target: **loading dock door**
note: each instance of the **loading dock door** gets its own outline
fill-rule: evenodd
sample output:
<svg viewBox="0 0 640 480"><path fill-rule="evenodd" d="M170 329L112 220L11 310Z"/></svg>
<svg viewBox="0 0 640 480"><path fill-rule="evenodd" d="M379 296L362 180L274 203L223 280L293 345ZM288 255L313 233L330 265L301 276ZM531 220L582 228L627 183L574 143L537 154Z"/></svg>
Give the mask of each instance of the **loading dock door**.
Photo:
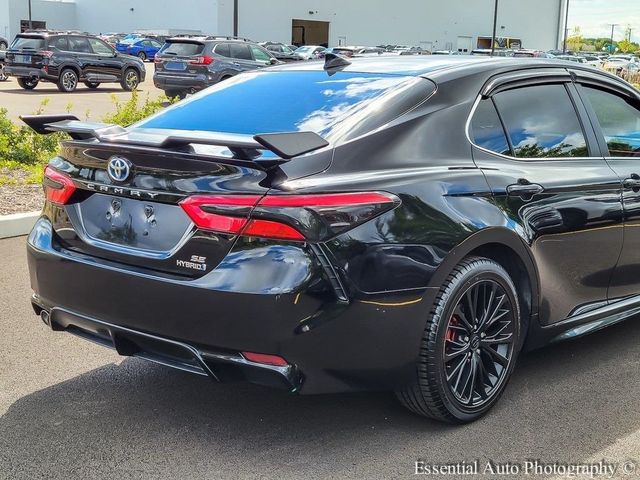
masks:
<svg viewBox="0 0 640 480"><path fill-rule="evenodd" d="M457 51L464 54L470 54L472 49L473 49L472 44L473 44L472 39L472 37L466 36L459 36L457 40Z"/></svg>
<svg viewBox="0 0 640 480"><path fill-rule="evenodd" d="M292 19L292 43L297 46L306 45L318 45L328 47L329 39L329 22Z"/></svg>

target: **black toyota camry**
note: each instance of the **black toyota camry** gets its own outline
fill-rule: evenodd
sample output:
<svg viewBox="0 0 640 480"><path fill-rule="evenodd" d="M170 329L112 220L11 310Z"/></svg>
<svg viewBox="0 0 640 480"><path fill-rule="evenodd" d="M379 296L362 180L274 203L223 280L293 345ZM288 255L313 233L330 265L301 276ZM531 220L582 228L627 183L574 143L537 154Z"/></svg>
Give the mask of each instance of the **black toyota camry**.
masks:
<svg viewBox="0 0 640 480"><path fill-rule="evenodd" d="M34 310L53 331L65 331L113 348L123 355L136 356L221 381L244 380L304 394L366 390L393 390L404 405L419 414L450 422L469 422L488 412L503 392L521 351L592 332L640 312L640 92L610 74L556 60L461 57L400 57L345 59L329 53L324 62L297 63L243 74L222 82L131 127L86 123L66 115L23 118L38 133L67 132L59 154L45 169L45 207L27 241Z"/></svg>

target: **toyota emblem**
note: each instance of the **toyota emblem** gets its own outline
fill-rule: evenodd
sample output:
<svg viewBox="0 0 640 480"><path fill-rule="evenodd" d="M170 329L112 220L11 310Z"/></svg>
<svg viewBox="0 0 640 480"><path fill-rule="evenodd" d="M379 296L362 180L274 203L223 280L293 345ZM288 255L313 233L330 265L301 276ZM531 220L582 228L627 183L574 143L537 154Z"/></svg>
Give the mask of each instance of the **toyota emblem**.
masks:
<svg viewBox="0 0 640 480"><path fill-rule="evenodd" d="M130 161L121 157L115 156L110 158L108 163L107 170L108 175L110 179L116 182L122 182L126 181L129 177L131 172L131 167L132 165Z"/></svg>

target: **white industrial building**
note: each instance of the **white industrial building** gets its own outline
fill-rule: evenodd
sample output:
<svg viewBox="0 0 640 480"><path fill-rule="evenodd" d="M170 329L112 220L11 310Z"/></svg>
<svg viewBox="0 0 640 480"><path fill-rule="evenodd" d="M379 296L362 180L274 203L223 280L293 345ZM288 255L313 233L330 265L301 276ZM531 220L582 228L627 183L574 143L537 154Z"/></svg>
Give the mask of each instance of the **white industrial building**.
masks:
<svg viewBox="0 0 640 480"><path fill-rule="evenodd" d="M237 19L238 35L260 41L275 41L313 44L352 45L405 44L431 50L442 49L468 51L473 48L489 47L492 33L494 0L338 0L237 0ZM113 32L152 31L169 34L195 32L229 35L234 33L234 0L31 0L33 25L55 29L72 29L98 33ZM508 43L510 38L520 40L524 48L553 49L562 43L567 0L538 0L534 2L519 0L500 0L496 35ZM27 25L29 0L0 0L0 35L11 38Z"/></svg>

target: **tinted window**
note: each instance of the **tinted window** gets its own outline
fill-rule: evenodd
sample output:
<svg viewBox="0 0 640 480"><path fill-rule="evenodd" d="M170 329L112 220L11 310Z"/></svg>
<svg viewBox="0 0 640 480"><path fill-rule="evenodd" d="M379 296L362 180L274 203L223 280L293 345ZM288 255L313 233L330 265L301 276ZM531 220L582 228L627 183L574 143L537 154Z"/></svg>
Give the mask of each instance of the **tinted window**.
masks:
<svg viewBox="0 0 640 480"><path fill-rule="evenodd" d="M250 49L248 45L237 43L229 43L230 49L230 55L232 58L246 60L253 60L252 54Z"/></svg>
<svg viewBox="0 0 640 480"><path fill-rule="evenodd" d="M611 156L629 156L640 157L640 111L621 97L593 88L585 88L584 90L596 114L606 140Z"/></svg>
<svg viewBox="0 0 640 480"><path fill-rule="evenodd" d="M506 155L510 155L511 151L502 125L492 100L490 99L485 99L478 104L471 123L471 134L475 144L488 150Z"/></svg>
<svg viewBox="0 0 640 480"><path fill-rule="evenodd" d="M261 48L256 46L251 46L251 49L253 53L254 57L256 61L268 62L270 61L272 57L265 51Z"/></svg>
<svg viewBox="0 0 640 480"><path fill-rule="evenodd" d="M45 44L44 38L16 37L11 45L11 49L33 49L37 50L43 48Z"/></svg>
<svg viewBox="0 0 640 480"><path fill-rule="evenodd" d="M219 55L226 57L231 57L229 45L228 43L223 43L215 46L214 52Z"/></svg>
<svg viewBox="0 0 640 480"><path fill-rule="evenodd" d="M83 37L69 37L69 50L74 52L83 53L93 53L90 45L87 39Z"/></svg>
<svg viewBox="0 0 640 480"><path fill-rule="evenodd" d="M583 157L588 156L585 138L574 107L564 85L541 85L511 90L499 93L494 96L494 100L504 122L513 147L515 156L523 158L556 157Z"/></svg>
<svg viewBox="0 0 640 480"><path fill-rule="evenodd" d="M102 55L113 55L113 49L99 39L93 38L88 39L88 40L94 53Z"/></svg>
<svg viewBox="0 0 640 480"><path fill-rule="evenodd" d="M68 49L68 44L67 37L61 36L59 37L52 37L49 39L49 43L48 48L53 49L57 49L63 51L69 50Z"/></svg>
<svg viewBox="0 0 640 480"><path fill-rule="evenodd" d="M166 54L180 56L193 56L201 54L204 49L204 44L200 43L184 42L169 42L164 45L161 51L162 54Z"/></svg>
<svg viewBox="0 0 640 480"><path fill-rule="evenodd" d="M324 71L276 72L253 71L244 73L220 83L140 123L138 127L151 128L193 130L248 134L271 132L314 131L323 136L352 134L355 125L368 129L380 127L380 122L390 121L389 115L396 110L395 105L410 97L412 105L402 103L401 113L406 111L432 93L421 88L434 88L430 82L418 78L392 75L346 72L339 72L329 77ZM386 103L378 103L383 95L387 98ZM407 92L418 92L415 97Z"/></svg>

